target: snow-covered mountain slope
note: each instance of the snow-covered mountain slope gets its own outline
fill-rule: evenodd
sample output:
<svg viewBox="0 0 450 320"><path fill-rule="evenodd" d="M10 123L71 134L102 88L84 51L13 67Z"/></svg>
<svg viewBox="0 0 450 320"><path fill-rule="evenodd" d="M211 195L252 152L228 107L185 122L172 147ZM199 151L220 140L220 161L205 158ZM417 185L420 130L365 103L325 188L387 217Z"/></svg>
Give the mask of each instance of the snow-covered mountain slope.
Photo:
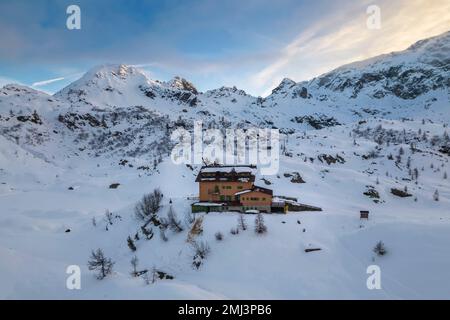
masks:
<svg viewBox="0 0 450 320"><path fill-rule="evenodd" d="M86 110L99 109L104 110L124 107L141 106L168 115L172 118L177 118L181 115L186 118L207 117L216 114L217 118L225 114L231 115L234 110L240 112L243 107L253 103L257 99L248 95L244 91L233 88L224 87L203 93L198 92L194 85L185 79L177 77L167 82L154 81L147 78L143 72L132 66L120 65L105 65L93 69L85 74L82 78L55 94L56 98L69 101L73 109Z"/></svg>
<svg viewBox="0 0 450 320"><path fill-rule="evenodd" d="M423 117L432 119L450 121L448 110L450 98L450 59L449 55L450 37L450 31L436 37L420 41L404 51L384 55L367 60L346 65L309 81L297 83L289 79L284 79L271 95L265 99L264 105L274 108L286 114L294 113L300 117L313 116L317 119L335 117L337 122L345 123L359 119L374 116L391 119L410 118L419 119ZM305 123L310 119L301 119Z"/></svg>
<svg viewBox="0 0 450 320"><path fill-rule="evenodd" d="M311 81L310 86L316 89L326 88L336 92L341 92L354 99L361 94L370 96L377 99L381 99L387 95L395 96L405 100L411 100L431 91L442 89L449 89L450 81L448 74L450 69L450 58L448 54L450 47L450 31L439 36L420 41L404 51L381 56L364 61L350 64L337 69Z"/></svg>
<svg viewBox="0 0 450 320"><path fill-rule="evenodd" d="M289 79L284 79L271 95L265 98L253 97L238 89L224 87L203 93L198 91L193 84L184 79L177 77L168 82L149 80L144 73L133 67L122 65L107 65L95 68L80 79L57 93L54 97L67 101L79 110L108 109L118 107L141 106L168 115L172 118L180 116L186 119L213 119L217 121L223 117L235 124L249 122L261 126L273 126L288 131L346 123L373 116L392 119L408 118L419 119L425 117L434 120L441 119L450 120L447 112L450 82L449 77L449 53L450 31L437 37L420 41L404 51L389 54L344 66L309 81L297 83Z"/></svg>
<svg viewBox="0 0 450 320"><path fill-rule="evenodd" d="M131 66L109 65L97 67L53 96L17 84L0 88L0 284L0 298L285 298L448 298L450 260L447 253L450 240L450 180L448 124L449 120L449 32L438 37L422 41L404 51L345 66L310 81L297 83L286 78L267 98L253 97L236 88L225 87L200 93L191 82L178 77L166 82L150 80L143 72ZM193 120L202 120L207 128L275 127L282 132L282 152L279 172L272 176L257 176L257 184L273 189L275 194L298 197L300 202L322 207L322 212L265 215L268 233L260 237L253 232L253 216L246 216L249 228L235 236L229 232L237 223L237 214L209 214L204 217L204 231L197 240L207 242L212 250L198 271L192 267L193 247L185 241L191 224L185 217L198 190L194 181L199 166L174 165L168 157L172 148L170 135L177 126L192 130ZM147 241L134 214L134 206L141 197L157 187L164 193L164 205L159 214L166 218L170 203L182 222L183 232L167 231L167 242L159 234L158 227L152 226L155 236ZM101 248L116 262L113 275L102 281L96 280L86 265L91 249ZM130 276L130 258L138 256L141 269L157 268L174 276L174 280L162 280L148 286L143 279ZM66 267L75 264L82 269L82 290L66 290ZM382 268L382 290L368 290L366 268L374 263ZM371 251L379 240L384 241L389 254L380 258ZM138 233L137 252L130 252L126 239ZM370 210L370 221L359 221L359 210ZM105 222L106 209L114 214L112 224ZM303 249L321 247L321 252L305 253ZM223 232L224 241L216 241L216 232ZM306 183L299 183L293 178L299 174Z"/></svg>

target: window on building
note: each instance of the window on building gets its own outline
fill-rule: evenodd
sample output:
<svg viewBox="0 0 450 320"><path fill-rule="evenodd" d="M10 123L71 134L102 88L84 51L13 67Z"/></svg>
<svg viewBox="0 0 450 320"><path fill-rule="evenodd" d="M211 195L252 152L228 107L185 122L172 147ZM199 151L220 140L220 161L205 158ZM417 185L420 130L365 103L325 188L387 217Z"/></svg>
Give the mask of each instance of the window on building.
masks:
<svg viewBox="0 0 450 320"><path fill-rule="evenodd" d="M238 191L239 190L242 190L244 188L241 186L237 186Z"/></svg>

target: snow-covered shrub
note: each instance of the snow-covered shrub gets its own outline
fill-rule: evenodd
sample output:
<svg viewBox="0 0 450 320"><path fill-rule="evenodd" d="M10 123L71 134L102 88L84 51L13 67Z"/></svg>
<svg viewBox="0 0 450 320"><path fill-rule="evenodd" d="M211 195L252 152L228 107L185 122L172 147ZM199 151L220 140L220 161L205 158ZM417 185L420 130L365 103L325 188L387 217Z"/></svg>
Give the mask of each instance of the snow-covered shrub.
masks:
<svg viewBox="0 0 450 320"><path fill-rule="evenodd" d="M383 242L381 241L379 241L376 245L373 250L378 256L382 256L386 254L387 252L387 250Z"/></svg>
<svg viewBox="0 0 450 320"><path fill-rule="evenodd" d="M439 193L437 189L436 189L433 195L433 200L435 201L439 201Z"/></svg>
<svg viewBox="0 0 450 320"><path fill-rule="evenodd" d="M116 214L114 214L108 210L107 209L104 216L104 220L106 227L105 225L105 229L108 231L109 230L109 226L111 226L115 223L114 222L118 220L121 221L122 217L120 215Z"/></svg>
<svg viewBox="0 0 450 320"><path fill-rule="evenodd" d="M92 250L90 259L88 262L88 266L89 270L94 270L98 271L97 278L97 279L101 280L103 279L108 275L112 273L113 269L113 265L115 264L110 258L106 258L102 250L100 249L95 250L97 251Z"/></svg>
<svg viewBox="0 0 450 320"><path fill-rule="evenodd" d="M168 238L165 232L166 229L164 228L160 228L160 238L165 242L169 241L168 240Z"/></svg>
<svg viewBox="0 0 450 320"><path fill-rule="evenodd" d="M203 232L203 217L201 216L197 218L196 218L189 232L187 241L192 243L193 242L195 237L199 235Z"/></svg>
<svg viewBox="0 0 450 320"><path fill-rule="evenodd" d="M223 239L223 234L221 232L217 232L215 235L216 240L218 241L222 241Z"/></svg>
<svg viewBox="0 0 450 320"><path fill-rule="evenodd" d="M185 225L189 228L194 223L195 219L195 214L188 210L189 211L186 211L184 219Z"/></svg>
<svg viewBox="0 0 450 320"><path fill-rule="evenodd" d="M258 234L263 234L267 232L267 228L264 222L264 219L262 214L260 213L258 213L255 219L255 232Z"/></svg>
<svg viewBox="0 0 450 320"><path fill-rule="evenodd" d="M203 262L209 254L210 252L210 248L207 242L203 241L197 242L199 241L197 241L193 243L194 254L193 258L193 262L192 264L194 268L199 269Z"/></svg>
<svg viewBox="0 0 450 320"><path fill-rule="evenodd" d="M110 225L113 225L113 217L114 219L113 213L108 210L106 210L104 217L105 222Z"/></svg>
<svg viewBox="0 0 450 320"><path fill-rule="evenodd" d="M152 228L149 229L144 226L142 226L141 229L142 233L143 233L147 240L151 240L152 239L154 235L153 230Z"/></svg>
<svg viewBox="0 0 450 320"><path fill-rule="evenodd" d="M131 251L135 252L137 249L132 238L129 235L127 239L127 244Z"/></svg>
<svg viewBox="0 0 450 320"><path fill-rule="evenodd" d="M155 267L153 267L151 272L147 272L143 274L143 278L146 285L151 285L149 284L155 283L156 279L156 274L155 269L156 271Z"/></svg>
<svg viewBox="0 0 450 320"><path fill-rule="evenodd" d="M230 231L230 232L232 235L236 235L239 234L239 228L232 228Z"/></svg>

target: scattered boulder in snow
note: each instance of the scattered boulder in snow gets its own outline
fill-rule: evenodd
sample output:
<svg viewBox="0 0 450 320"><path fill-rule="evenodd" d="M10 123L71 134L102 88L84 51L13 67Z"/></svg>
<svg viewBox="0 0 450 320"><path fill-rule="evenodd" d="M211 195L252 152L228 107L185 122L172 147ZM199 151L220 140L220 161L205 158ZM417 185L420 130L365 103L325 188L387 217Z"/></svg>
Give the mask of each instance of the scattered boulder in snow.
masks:
<svg viewBox="0 0 450 320"><path fill-rule="evenodd" d="M439 153L440 152L449 156L450 156L450 146L443 146L439 149Z"/></svg>
<svg viewBox="0 0 450 320"><path fill-rule="evenodd" d="M321 251L323 249L319 248L311 248L303 250L305 251L305 253L313 252L317 251Z"/></svg>
<svg viewBox="0 0 450 320"><path fill-rule="evenodd" d="M162 280L173 280L174 278L175 277L165 272L158 270L156 270L156 274L159 279Z"/></svg>
<svg viewBox="0 0 450 320"><path fill-rule="evenodd" d="M318 160L322 162L326 162L328 165L337 163L341 163L341 164L345 163L345 159L341 156L337 154L335 157L325 154L321 154L317 157L318 159Z"/></svg>
<svg viewBox="0 0 450 320"><path fill-rule="evenodd" d="M405 191L399 189L393 188L391 188L391 193L396 196L401 197L410 197L413 195Z"/></svg>
<svg viewBox="0 0 450 320"><path fill-rule="evenodd" d="M120 183L114 183L110 185L109 188L112 189L117 189L120 185Z"/></svg>
<svg viewBox="0 0 450 320"><path fill-rule="evenodd" d="M291 178L291 182L294 183L306 183L298 172L293 172L291 173L285 173L283 174L285 178Z"/></svg>
<svg viewBox="0 0 450 320"><path fill-rule="evenodd" d="M42 125L43 123L39 115L38 115L36 111L34 111L31 116L17 116L17 118L16 119L21 122L31 122L35 124Z"/></svg>
<svg viewBox="0 0 450 320"><path fill-rule="evenodd" d="M373 199L374 202L377 203L379 202L380 196L377 190L372 186L366 186L367 189L366 190L363 194L367 196L372 199Z"/></svg>
<svg viewBox="0 0 450 320"><path fill-rule="evenodd" d="M322 129L328 127L336 126L341 124L333 117L328 117L328 116L321 114L323 115L319 115L297 116L290 120L293 122L301 124L305 123L311 126L312 128L317 129Z"/></svg>

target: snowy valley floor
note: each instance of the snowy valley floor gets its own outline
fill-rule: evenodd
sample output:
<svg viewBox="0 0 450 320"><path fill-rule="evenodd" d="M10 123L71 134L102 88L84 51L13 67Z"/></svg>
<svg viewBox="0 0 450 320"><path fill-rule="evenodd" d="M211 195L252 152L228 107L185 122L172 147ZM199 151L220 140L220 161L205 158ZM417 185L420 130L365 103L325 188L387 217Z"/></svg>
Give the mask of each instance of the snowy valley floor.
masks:
<svg viewBox="0 0 450 320"><path fill-rule="evenodd" d="M300 202L323 207L323 211L264 216L268 229L266 235L256 235L253 229L255 215L245 215L249 228L235 236L229 233L237 224L238 215L234 213L211 213L204 217L204 232L199 239L208 242L211 252L198 271L192 267L193 250L186 241L187 230L180 233L167 232L168 242L162 241L156 231L153 240L138 240L136 253L132 253L126 243L127 236L136 234L141 224L134 219L133 208L142 195L159 186L165 195L161 215L167 214L169 197L178 216L183 220L191 202L186 197L196 194L195 173L185 166L175 166L169 161L163 162L156 173L139 177L134 169L115 166L114 170L106 160L98 165L92 161L54 166L30 155L25 162L11 161L10 154L2 153L0 160L4 170L0 179L0 298L53 299L413 299L450 298L450 213L448 180L434 178L433 187L426 187L433 174L422 173L424 185L409 185L409 190L419 199L394 197L389 191L396 181L383 175L386 169L395 175L394 168L382 161L372 167L380 171L379 176L369 176L363 172L368 163L349 156L353 152L352 139L343 139L348 133L337 134L339 127L331 138L320 139L330 134L327 130L317 131L317 137L302 149L307 155L318 149L321 143L333 145L335 149L348 155L346 164L330 166L323 164L304 162L301 157L283 157L279 176L269 177L275 193L299 197ZM113 275L101 281L97 280L87 264L91 250L99 247L116 262ZM139 258L141 268L157 268L174 276L175 280L162 280L147 286L142 278L130 277L130 261L134 254ZM78 264L82 270L82 290L66 290L66 267ZM367 290L367 266L374 264L381 266L382 290ZM362 194L368 184L376 186L384 202L377 204ZM306 184L292 184L282 173L299 171L306 180ZM107 209L121 217L106 231L103 216ZM385 243L388 253L382 257L375 256L373 249L379 240ZM359 210L370 209L370 220L360 222ZM432 194L437 183L440 189L441 201L433 201ZM374 143L360 141L360 149L369 150ZM4 150L14 150L14 145L2 140ZM321 247L319 252L305 253L304 248ZM217 241L214 234L219 231L225 235L223 241ZM107 188L114 181L122 184L116 189ZM420 167L423 160L414 158L413 162ZM92 224L92 217L96 217L97 227ZM330 146L322 145L322 150L330 150ZM17 159L24 159L17 149Z"/></svg>

